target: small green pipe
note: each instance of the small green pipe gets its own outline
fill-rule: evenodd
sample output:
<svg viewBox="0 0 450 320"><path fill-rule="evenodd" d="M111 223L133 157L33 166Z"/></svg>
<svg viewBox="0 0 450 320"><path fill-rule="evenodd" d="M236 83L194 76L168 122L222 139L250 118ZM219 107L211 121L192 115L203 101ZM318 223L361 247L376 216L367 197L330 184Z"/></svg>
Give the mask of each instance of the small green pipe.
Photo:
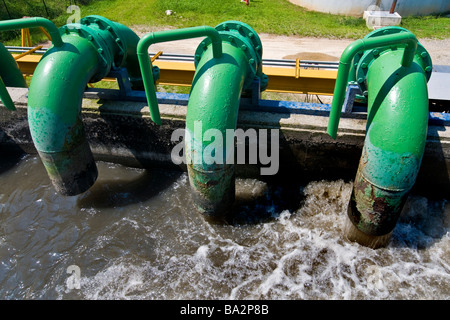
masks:
<svg viewBox="0 0 450 320"><path fill-rule="evenodd" d="M34 17L28 18L5 20L0 22L0 31L5 31L9 30L31 28L38 27L42 27L47 30L47 31L51 37L51 41L55 47L63 47L63 42L61 36L58 29L53 22L47 19L39 17Z"/></svg>
<svg viewBox="0 0 450 320"><path fill-rule="evenodd" d="M211 39L213 46L213 52L214 58L220 58L222 54L222 43L218 32L214 28L206 26L202 26L198 27L194 27L177 30L162 31L150 33L141 38L137 47L137 55L139 60L142 76L150 111L151 117L154 122L159 125L161 124L161 120L154 85L155 85L150 58L148 53L148 49L150 45L155 43L173 41L191 38L206 36Z"/></svg>
<svg viewBox="0 0 450 320"><path fill-rule="evenodd" d="M4 46L0 43L0 61L2 61L2 68L0 75L3 81L0 81L0 98L7 109L12 110L16 110L11 98L5 86L27 87L26 83L16 63ZM27 28L42 27L46 29L52 38L53 45L60 48L63 44L60 34L56 26L50 20L43 18L24 18L22 19L14 19L2 21L0 23L0 31L4 31Z"/></svg>
<svg viewBox="0 0 450 320"><path fill-rule="evenodd" d="M413 60L417 46L417 39L412 33L408 32L394 34L365 39L361 39L357 40L348 46L344 51L340 59L338 70L338 74L333 95L333 98L328 125L327 132L333 139L336 139L341 112L342 105L345 98L345 94L348 83L349 73L352 67L352 63L353 59L357 53L367 50L392 46L397 46L402 43L406 45L401 61L401 65L404 67L409 67Z"/></svg>

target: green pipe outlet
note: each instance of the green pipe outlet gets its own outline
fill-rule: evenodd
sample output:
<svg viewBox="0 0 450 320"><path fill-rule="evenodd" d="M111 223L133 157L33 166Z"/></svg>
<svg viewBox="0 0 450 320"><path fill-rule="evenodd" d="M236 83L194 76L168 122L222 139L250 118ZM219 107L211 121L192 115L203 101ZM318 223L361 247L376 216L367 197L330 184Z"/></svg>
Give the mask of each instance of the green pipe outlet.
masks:
<svg viewBox="0 0 450 320"><path fill-rule="evenodd" d="M235 173L234 158L230 159L234 154L234 136L228 136L227 131L231 128L233 133L236 128L241 94L246 90L250 89L255 78L260 76L261 83L267 81L261 70L262 45L258 36L254 30L246 24L235 21L227 21L216 27L222 39L223 55L218 59L214 57L213 49L207 40L202 42L196 52L196 71L191 89L186 120L186 156L189 179L195 203L199 211L209 215L220 215L227 211L234 202L235 194ZM208 137L210 133L214 133L214 138Z"/></svg>
<svg viewBox="0 0 450 320"><path fill-rule="evenodd" d="M190 181L199 210L211 214L215 214L226 209L234 200L234 165L227 163L230 147L234 148L234 135L231 142L226 139L226 130L236 128L240 98L243 91L251 89L254 79L258 78L261 84L260 89L264 90L267 85L267 78L262 72L262 44L256 32L250 26L238 21L227 21L213 28L205 26L149 33L140 40L137 50L151 116L155 123L161 124L159 109L154 85L155 81L151 64L148 54L148 47L153 43L200 37L206 37L197 48L195 55L195 62L196 70L191 88L186 121L186 157ZM205 151L211 149L211 143L205 143L203 139L211 129L222 137L221 141L213 141L217 154L204 157Z"/></svg>
<svg viewBox="0 0 450 320"><path fill-rule="evenodd" d="M367 93L368 103L366 133L362 154L354 183L348 211L349 218L355 227L367 235L379 237L389 234L394 228L407 197L414 184L419 171L425 147L428 125L428 99L427 84L431 71L431 59L426 51L409 31L402 28L391 27L374 31L356 45L350 45L350 49L344 51L344 69L340 68L338 72L347 71L350 64L354 64L353 72L362 91ZM349 79L349 74L338 74L340 82L336 84L340 91L333 99L334 114L330 116L329 134L335 138L342 97L344 79ZM365 51L352 61L360 50Z"/></svg>
<svg viewBox="0 0 450 320"><path fill-rule="evenodd" d="M30 85L28 101L28 120L33 141L52 182L56 190L63 195L75 195L86 191L96 180L98 173L93 156L87 141L81 115L82 96L88 83L101 80L114 68L118 68L133 60L129 55L127 46L131 39L124 39L122 34L125 27L100 16L89 16L82 19L76 24L70 24L60 28L62 42L62 46L52 47L45 53L37 67ZM140 70L133 70L135 77ZM133 44L137 45L136 36Z"/></svg>
<svg viewBox="0 0 450 320"><path fill-rule="evenodd" d="M225 163L230 152L226 146L234 148L234 135L232 144L227 140L226 129L235 129L238 116L239 103L247 73L249 68L247 59L242 50L228 43L223 43L224 52L223 57L211 64L212 55L210 50L206 50L198 66L191 89L186 120L186 156L189 178L196 204L200 211L210 214L214 213L218 214L234 202L234 165ZM212 129L217 131L217 141L205 142L206 133ZM216 159L208 159L212 153L205 150L214 143L216 154L220 149L222 156L214 155ZM222 139L218 139L221 135Z"/></svg>

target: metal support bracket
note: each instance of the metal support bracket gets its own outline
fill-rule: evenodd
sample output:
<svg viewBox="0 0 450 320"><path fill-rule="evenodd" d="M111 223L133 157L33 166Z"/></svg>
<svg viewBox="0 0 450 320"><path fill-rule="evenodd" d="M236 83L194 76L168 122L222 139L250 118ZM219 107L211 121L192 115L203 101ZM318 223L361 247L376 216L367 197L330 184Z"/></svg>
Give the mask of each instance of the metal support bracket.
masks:
<svg viewBox="0 0 450 320"><path fill-rule="evenodd" d="M355 84L349 84L347 88L345 97L341 112L345 115L348 115L352 113L355 100L356 96L361 94L361 91L359 86Z"/></svg>

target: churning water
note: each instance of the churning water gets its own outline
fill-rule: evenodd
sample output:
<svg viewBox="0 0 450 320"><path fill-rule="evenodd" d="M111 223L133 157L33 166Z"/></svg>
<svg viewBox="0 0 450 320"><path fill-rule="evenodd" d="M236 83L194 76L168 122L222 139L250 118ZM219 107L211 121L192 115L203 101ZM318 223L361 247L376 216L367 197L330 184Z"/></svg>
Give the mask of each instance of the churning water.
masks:
<svg viewBox="0 0 450 320"><path fill-rule="evenodd" d="M316 181L287 192L282 187L268 185L262 181L237 179L237 200L234 217L225 222L209 221L195 211L190 199L188 178L185 173L130 168L98 161L99 178L95 185L84 194L73 197L62 197L55 192L39 159L26 155L16 166L0 174L0 298L5 299L450 299L450 206L445 200L433 201L418 196L410 197L387 247L374 250L346 240L343 235L352 183L343 181Z"/></svg>

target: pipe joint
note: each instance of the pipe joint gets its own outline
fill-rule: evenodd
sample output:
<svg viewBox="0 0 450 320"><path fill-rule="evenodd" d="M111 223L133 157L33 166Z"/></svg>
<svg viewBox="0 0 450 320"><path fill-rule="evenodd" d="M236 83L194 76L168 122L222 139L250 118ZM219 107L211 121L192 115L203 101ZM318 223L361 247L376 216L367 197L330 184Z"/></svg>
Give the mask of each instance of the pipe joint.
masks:
<svg viewBox="0 0 450 320"><path fill-rule="evenodd" d="M394 35L398 34L403 40L395 44L367 50L358 53L354 58L352 62L356 67L350 72L354 72L354 76L350 75L356 79L365 79L362 81L358 81L361 92L368 94L366 81L369 69L373 62L384 55L397 50L405 50L402 56L401 65L404 68L409 67L413 61L419 64L423 71L428 82L431 75L432 68L432 64L430 56L425 48L418 42L414 35L407 30L399 27L387 27L389 28L378 29L368 34L362 41L365 39L376 39L376 37Z"/></svg>
<svg viewBox="0 0 450 320"><path fill-rule="evenodd" d="M93 15L82 18L79 23L71 24L62 27L62 33L66 35L76 35L86 39L95 47L99 55L101 64L98 69L98 73L93 76L90 82L95 82L99 81L109 74L110 70L123 66L127 57L127 40L122 35L118 24L100 16Z"/></svg>
<svg viewBox="0 0 450 320"><path fill-rule="evenodd" d="M262 44L260 39L256 32L248 25L239 21L226 21L216 26L215 29L219 33L221 41L228 43L240 49L246 57L249 68L248 72L246 76L243 89L245 90L250 88L255 77L260 78L261 88L262 92L267 86L267 76L263 75L262 70ZM211 43L211 39L205 39L198 47L195 53L196 58L195 62L196 68L201 58Z"/></svg>
<svg viewBox="0 0 450 320"><path fill-rule="evenodd" d="M344 102L346 89L349 82L356 79L361 88L362 92L367 91L366 86L366 76L373 61L383 55L396 50L402 50L402 55L400 61L394 59L391 63L398 64L399 68L409 68L415 62L422 66L423 70L428 80L431 74L431 60L427 52L418 42L416 38L412 33L405 29L400 27L384 27L376 30L370 33L363 39L357 40L348 46L344 51L339 62L338 75L336 81L327 132L334 139L336 139L338 126L343 102Z"/></svg>

